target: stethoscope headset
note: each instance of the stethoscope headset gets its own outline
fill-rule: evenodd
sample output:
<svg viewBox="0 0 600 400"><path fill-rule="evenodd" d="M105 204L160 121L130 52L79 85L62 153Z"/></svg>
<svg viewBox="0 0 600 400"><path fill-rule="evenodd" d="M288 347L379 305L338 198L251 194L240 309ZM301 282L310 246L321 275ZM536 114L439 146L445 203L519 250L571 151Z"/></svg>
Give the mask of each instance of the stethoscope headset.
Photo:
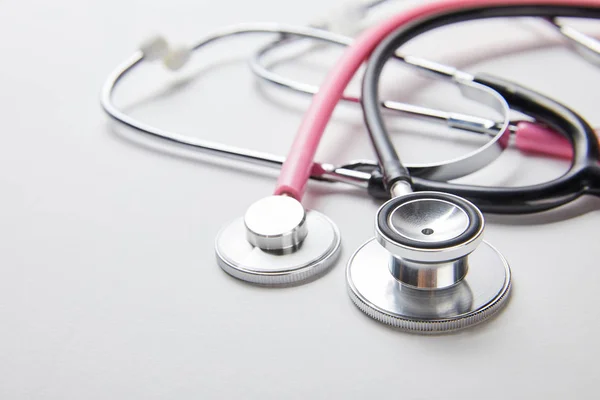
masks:
<svg viewBox="0 0 600 400"><path fill-rule="evenodd" d="M300 201L309 177L365 185L372 196L388 200L377 210L375 235L355 252L347 266L347 285L351 299L366 314L389 325L417 332L444 332L463 328L485 320L503 307L511 292L511 274L509 265L499 252L483 240L484 224L483 212L506 214L533 213L552 209L568 203L585 194L600 196L599 148L593 129L576 113L560 103L513 83L485 75L471 75L446 67L413 60L415 65L432 70L457 82L469 93L483 93L495 109L503 109L503 103L533 118L536 124L557 132L570 140L573 155L570 169L560 177L545 183L514 188L474 186L447 182L483 166L506 146L508 119L485 150L449 163L420 166L410 169L403 165L392 143L381 113L378 83L384 66L402 45L418 35L444 25L482 18L522 16L550 18L559 17L600 18L600 2L587 0L571 2L552 0L514 1L449 0L420 6L383 22L361 34L344 53L313 98L287 159L190 138L143 124L122 113L112 104L111 95L117 82L144 59L163 58L175 68L189 59L189 52L172 52L161 40L151 43L116 70L105 85L102 104L110 116L142 132L211 152L282 168L274 194L251 204L245 215L224 228L217 236L215 246L218 263L224 271L239 279L262 285L289 285L313 279L328 269L339 255L340 235L333 221L315 210L305 210ZM368 57L360 99L365 121L377 158L377 163L358 163L340 167L313 162L317 146L333 110L352 76ZM249 31L240 28L214 34L195 48L225 36ZM297 29L291 34L310 36L315 32L312 27L309 32ZM280 33L279 26L252 30Z"/></svg>

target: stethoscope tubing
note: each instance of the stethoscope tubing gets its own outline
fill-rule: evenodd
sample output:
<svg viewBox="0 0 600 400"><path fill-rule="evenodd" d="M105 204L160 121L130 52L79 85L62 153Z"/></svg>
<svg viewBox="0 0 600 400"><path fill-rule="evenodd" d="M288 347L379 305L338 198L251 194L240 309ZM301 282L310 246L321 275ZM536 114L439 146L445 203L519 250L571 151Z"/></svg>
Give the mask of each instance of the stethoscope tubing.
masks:
<svg viewBox="0 0 600 400"><path fill-rule="evenodd" d="M381 100L381 107L388 110L443 123L448 127L474 133L494 136L500 131L503 123L486 118L459 113L444 111L395 101ZM548 156L570 160L572 156L572 150L570 144L560 135L546 127L521 121L510 121L509 126L510 132L515 138L513 145L524 153ZM265 59L272 52L280 48L289 47L292 43L300 41L301 38L282 35L282 37L266 45L258 50L249 61L251 69L255 75L264 81L292 91L309 95L315 95L319 90L318 86L295 80L272 70ZM594 62L600 60L600 42L561 22L556 18L543 18L564 37L582 51L584 58L589 59L591 54ZM404 57L397 52L393 57L401 61L406 65L437 72L443 69L447 71L452 70L449 66L439 65L435 68L427 68L431 65L425 60L420 60L413 57ZM331 41L326 43L341 46L348 46L353 42L354 38L341 36L338 41ZM360 97L343 94L341 101L360 104ZM462 82L454 80L458 85ZM507 114L504 119L510 119ZM357 14L356 10L351 14ZM413 168L408 166L409 171ZM326 28L330 27L325 23Z"/></svg>
<svg viewBox="0 0 600 400"><path fill-rule="evenodd" d="M495 1L469 0L462 1L453 0L424 5L394 16L361 34L343 54L330 71L321 86L320 90L313 98L310 106L304 117L282 169L274 194L285 194L301 200L312 166L312 161L323 133L335 106L342 96L346 87L358 68L381 41L395 30L404 25L425 17L448 11L493 6L503 6L512 5L516 7L537 6L547 7L553 5L559 5L571 9L588 6L593 9L598 3L584 0L571 2L566 6L564 0L532 0L527 3L515 0ZM398 176L402 175L409 176L408 172L404 166L398 163L386 165L387 170L393 170L393 174ZM395 150L389 156L381 161L385 163L394 159ZM390 149L380 146L377 151L390 151Z"/></svg>
<svg viewBox="0 0 600 400"><path fill-rule="evenodd" d="M195 149L205 153L271 168L280 169L286 157L210 141L156 127L145 123L127 114L118 107L113 100L116 88L123 79L134 70L142 65L144 60L144 53L138 50L126 60L119 65L109 74L102 87L100 102L104 111L114 120L137 131L156 138ZM317 34L324 39L334 40L337 35L333 33L309 27L299 27L287 24L271 23L247 23L224 28L208 35L193 46L193 50L197 50L220 39L247 33L287 34L315 38ZM349 162L346 166L337 166L327 163L314 163L311 178L318 180L341 182L366 189L371 175L358 169L363 167L376 168L376 163L370 160Z"/></svg>
<svg viewBox="0 0 600 400"><path fill-rule="evenodd" d="M445 122L449 127L464 130L475 133L497 134L499 122L487 118L440 110L394 101L383 100L380 105L385 109L419 117ZM300 38L282 35L282 37L265 45L253 54L249 61L250 68L256 76L265 81L289 90L309 95L315 95L319 90L319 86L293 79L272 70L265 60L271 53L281 48L286 47ZM600 57L600 41L560 22L557 18L547 18L546 21L564 37L577 47L583 48L595 57ZM351 36L340 36L338 40L327 41L328 44L347 47L355 40ZM344 94L340 100L353 103L360 103L360 98L356 96L351 96ZM404 60L398 53L393 57L399 59L410 65L409 60ZM516 128L512 123L511 130Z"/></svg>
<svg viewBox="0 0 600 400"><path fill-rule="evenodd" d="M114 93L119 83L133 70L141 66L146 60L142 51L137 51L111 73L105 82L101 94L101 104L106 113L115 120L142 133L218 156L273 168L281 168L285 158L281 156L240 148L177 133L146 124L123 112L113 101ZM411 165L409 169L421 172L426 175L430 172L439 175L443 170L446 177L454 178L466 175L486 165L498 156L505 147L502 141L508 137L508 105L500 95L486 87L470 82L462 82L464 92L476 92L478 96L485 96L487 103L494 103L497 111L505 116L504 121L487 130L495 134L475 152L459 158L431 164ZM344 37L334 33L310 27L298 27L284 24L264 23L246 23L224 28L206 36L194 45L193 50L198 50L220 39L248 33L275 33L315 39L327 42L338 42ZM378 167L376 161L360 160L337 166L327 163L313 163L311 174L312 179L346 183L367 189L372 178L370 172ZM418 68L435 73L453 71L449 67L412 57L408 63ZM466 75L460 72L459 76Z"/></svg>
<svg viewBox="0 0 600 400"><path fill-rule="evenodd" d="M468 131L473 133L484 134L494 136L502 129L503 122L481 117L455 112L450 112L396 101L384 100L380 104L384 109L426 119L445 123L448 127ZM250 67L254 74L265 81L290 90L309 95L315 95L320 90L318 86L298 81L279 74L266 66L264 59L271 51L285 46L291 40L288 36L268 44L257 51L251 58L249 62ZM349 46L355 40L349 36L343 40L327 42L339 46ZM344 101L359 104L361 98L344 94L340 100ZM411 59L405 59L396 53L394 57L410 66ZM510 125L511 130L515 128L514 125ZM417 68L423 68L420 64Z"/></svg>
<svg viewBox="0 0 600 400"><path fill-rule="evenodd" d="M396 15L372 28L365 31L347 48L331 70L321 85L319 92L313 97L310 105L297 132L293 143L281 170L274 194L279 195L288 195L301 201L307 182L309 178L313 160L319 143L333 111L348 84L358 69L378 44L382 40L400 26L414 20L428 13L443 10L444 3L435 3L421 6ZM462 2L456 0L452 0L447 3L458 5Z"/></svg>
<svg viewBox="0 0 600 400"><path fill-rule="evenodd" d="M588 1L567 3L554 1L544 2L488 2L479 5L472 1L464 8L449 8L446 12L429 16L412 25L399 29L380 44L368 62L363 81L362 101L365 120L383 171L383 181L388 189L396 182L402 180L411 182L414 190L436 190L449 192L471 199L487 211L512 213L535 212L553 204L561 204L566 199L585 193L588 186L599 186L597 161L599 154L598 144L592 128L576 113L559 103L532 91L496 78L481 75L476 77L475 81L493 88L502 94L516 110L523 111L569 137L573 144L574 156L570 170L562 176L547 183L513 188L499 187L484 187L437 182L421 178L412 178L401 162L387 133L379 106L377 83L385 62L390 59L399 47L419 34L444 25L478 18L520 16L535 16L600 17L600 3ZM541 200L542 204L527 204L527 202ZM486 210L486 204L494 205Z"/></svg>
<svg viewBox="0 0 600 400"><path fill-rule="evenodd" d="M105 110L112 118L141 132L212 154L253 163L269 167L279 168L284 163L284 157L225 145L172 132L147 125L127 115L114 105L112 98L115 87L127 73L141 64L144 59L144 54L138 51L114 71L107 80L102 91L102 105ZM360 161L341 166L323 163L312 163L310 178L336 182L343 182L368 189L370 194L376 197L384 197L388 195L384 190L382 175L378 173L376 163L369 161ZM326 41L332 41L339 40L339 35L309 27L305 28L295 27L283 24L243 24L223 29L208 36L195 45L193 49L198 49L220 38L249 32L287 34L310 38L315 38L315 31ZM560 199L551 199L550 203L561 204L571 197L572 193ZM447 182L438 182L436 188L446 188ZM415 187L419 189L419 178L415 178ZM596 189L587 189L590 193ZM453 186L457 191L460 187ZM422 63L424 67L428 65Z"/></svg>

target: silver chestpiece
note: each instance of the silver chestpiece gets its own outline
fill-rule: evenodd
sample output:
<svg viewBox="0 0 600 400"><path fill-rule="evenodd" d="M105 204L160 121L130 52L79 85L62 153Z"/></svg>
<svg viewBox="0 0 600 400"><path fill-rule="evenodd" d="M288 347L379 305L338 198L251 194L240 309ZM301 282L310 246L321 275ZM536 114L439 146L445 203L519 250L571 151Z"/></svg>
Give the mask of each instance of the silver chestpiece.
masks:
<svg viewBox="0 0 600 400"><path fill-rule="evenodd" d="M270 196L257 201L249 207L244 217L235 220L217 235L215 247L218 264L225 272L239 279L253 283L272 286L295 284L311 279L325 272L334 262L339 254L340 244L339 231L332 221L323 215L313 210L305 210L297 200L286 196Z"/></svg>
<svg viewBox="0 0 600 400"><path fill-rule="evenodd" d="M379 210L376 217L376 236L357 250L348 263L347 270L347 281L350 297L361 310L374 319L405 330L434 333L461 329L483 321L498 311L508 298L511 286L510 268L500 253L483 240L484 222L483 215L473 204L457 196L434 192L418 192L389 200Z"/></svg>

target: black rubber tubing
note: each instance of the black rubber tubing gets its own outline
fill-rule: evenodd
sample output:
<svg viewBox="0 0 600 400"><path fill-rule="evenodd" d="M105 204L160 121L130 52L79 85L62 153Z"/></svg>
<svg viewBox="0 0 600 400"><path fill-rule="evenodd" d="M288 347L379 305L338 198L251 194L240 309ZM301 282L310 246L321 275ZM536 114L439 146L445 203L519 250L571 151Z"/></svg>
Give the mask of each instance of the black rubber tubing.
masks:
<svg viewBox="0 0 600 400"><path fill-rule="evenodd" d="M556 101L517 84L487 75L478 75L474 81L491 87L502 95L513 109L523 112L567 137L573 146L573 160L569 171L557 179L541 184L510 188L504 187L486 187L434 181L417 177L411 177L398 156L385 127L379 104L379 81L383 68L399 47L418 35L439 27L463 21L497 17L548 17L552 16L600 18L600 7L547 6L524 4L507 6L483 6L438 14L415 22L397 30L380 43L370 57L363 80L361 103L366 124L383 174L372 179L370 193L382 197L381 184L386 192L398 180L410 181L415 191L429 190L447 192L467 198L479 206L485 212L516 214L538 212L557 207L573 200L586 192L597 195L600 184L600 169L597 165L600 153L596 136L590 125L572 110Z"/></svg>

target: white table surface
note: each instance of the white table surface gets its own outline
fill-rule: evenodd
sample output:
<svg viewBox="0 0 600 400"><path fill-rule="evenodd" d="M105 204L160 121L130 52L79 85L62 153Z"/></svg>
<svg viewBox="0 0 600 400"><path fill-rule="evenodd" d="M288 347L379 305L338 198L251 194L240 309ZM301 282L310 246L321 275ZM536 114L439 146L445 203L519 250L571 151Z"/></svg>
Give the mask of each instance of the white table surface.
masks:
<svg viewBox="0 0 600 400"><path fill-rule="evenodd" d="M339 261L326 276L311 283L286 289L264 289L232 279L217 267L212 243L219 229L273 189L276 173L212 159L147 138L112 124L99 108L99 90L107 74L152 33L163 32L175 43L192 43L203 34L225 25L247 21L309 22L336 5L333 0L277 1L49 1L0 2L2 142L0 156L0 399L8 399L375 398L430 399L597 398L600 323L598 319L600 201L587 198L561 210L536 216L487 218L486 238L508 258L514 274L514 292L508 307L490 322L459 333L432 337L403 333L370 320L353 305L345 292L345 262L359 245L372 236L373 216L379 204L358 190L311 182L305 203L331 217L341 229L343 250ZM264 40L243 37L199 54L185 70L171 77L158 66L146 67L122 85L117 102L138 118L175 131L280 154L286 152L309 100L256 82L243 60ZM512 79L565 102L598 126L599 70L573 53L542 21L506 20L447 28L410 44L405 52ZM358 108L344 105L336 112L317 158L338 163L354 158L372 158ZM565 170L565 162L523 156L510 150L476 178L477 182L514 185L547 179ZM469 106L449 85L416 78L401 68L386 87L387 97L468 112ZM397 119L400 154L409 161L432 160L465 148L459 143L433 141L421 132L441 132L438 126ZM311 57L281 69L317 83L326 69L325 57Z"/></svg>

